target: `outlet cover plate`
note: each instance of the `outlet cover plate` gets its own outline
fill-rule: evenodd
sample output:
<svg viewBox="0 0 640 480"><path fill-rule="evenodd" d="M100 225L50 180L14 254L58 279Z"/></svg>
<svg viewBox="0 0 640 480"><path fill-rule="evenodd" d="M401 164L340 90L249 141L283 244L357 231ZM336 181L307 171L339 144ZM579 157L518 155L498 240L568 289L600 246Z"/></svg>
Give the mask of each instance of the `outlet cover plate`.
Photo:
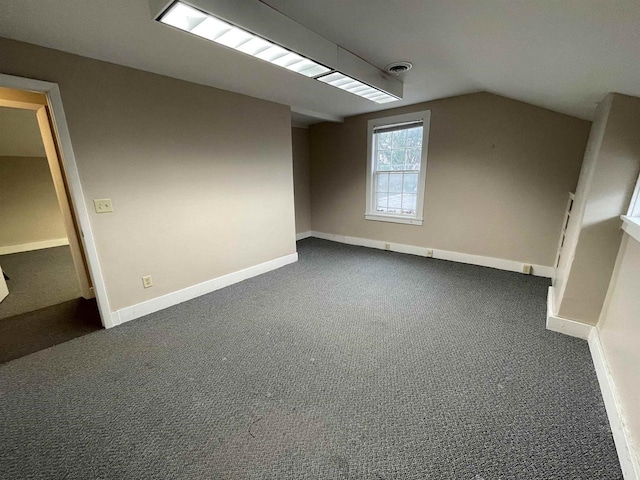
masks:
<svg viewBox="0 0 640 480"><path fill-rule="evenodd" d="M100 214L101 213L109 213L113 212L113 208L111 199L94 199L94 205L96 213Z"/></svg>

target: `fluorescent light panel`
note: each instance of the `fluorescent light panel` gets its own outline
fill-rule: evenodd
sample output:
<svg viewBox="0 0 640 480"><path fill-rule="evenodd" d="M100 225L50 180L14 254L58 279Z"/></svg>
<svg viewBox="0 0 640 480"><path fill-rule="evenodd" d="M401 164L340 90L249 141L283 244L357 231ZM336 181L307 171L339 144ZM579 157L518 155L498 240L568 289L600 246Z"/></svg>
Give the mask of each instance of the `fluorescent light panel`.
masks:
<svg viewBox="0 0 640 480"><path fill-rule="evenodd" d="M180 2L176 2L162 16L158 21L206 39L231 48L308 77L315 77L330 72L331 69L317 63L238 27L227 23L211 15Z"/></svg>
<svg viewBox="0 0 640 480"><path fill-rule="evenodd" d="M385 103L398 100L398 98L363 83L339 72L329 73L331 69L236 26L226 22L181 2L175 2L158 20L163 23L268 62L286 69L317 80L349 92L377 103Z"/></svg>
<svg viewBox="0 0 640 480"><path fill-rule="evenodd" d="M380 104L386 103L399 100L397 98L382 91L361 82L353 78L338 72L334 72L320 77L316 79L322 82L333 86Z"/></svg>

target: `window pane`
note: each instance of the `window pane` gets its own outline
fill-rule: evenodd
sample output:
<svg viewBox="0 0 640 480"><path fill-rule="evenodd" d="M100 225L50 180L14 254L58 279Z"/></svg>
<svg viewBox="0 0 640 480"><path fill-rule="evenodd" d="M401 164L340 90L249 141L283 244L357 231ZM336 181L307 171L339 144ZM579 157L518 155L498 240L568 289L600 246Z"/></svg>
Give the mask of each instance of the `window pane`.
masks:
<svg viewBox="0 0 640 480"><path fill-rule="evenodd" d="M402 193L390 193L388 199L388 213L401 213L402 199Z"/></svg>
<svg viewBox="0 0 640 480"><path fill-rule="evenodd" d="M405 170L405 152L404 148L399 150L392 150L392 159L391 166L392 170Z"/></svg>
<svg viewBox="0 0 640 480"><path fill-rule="evenodd" d="M420 170L421 154L421 148L415 148L407 150L407 154L406 167L407 170Z"/></svg>
<svg viewBox="0 0 640 480"><path fill-rule="evenodd" d="M417 194L404 194L402 200L402 213L407 214L416 214L416 200Z"/></svg>
<svg viewBox="0 0 640 480"><path fill-rule="evenodd" d="M422 142L423 127L417 127L413 128L407 130L407 147L416 147L421 146Z"/></svg>
<svg viewBox="0 0 640 480"><path fill-rule="evenodd" d="M399 193L402 192L403 174L401 173L389 173L389 192L395 192Z"/></svg>
<svg viewBox="0 0 640 480"><path fill-rule="evenodd" d="M379 173L377 174L376 175L376 192L388 192L388 182L389 174L385 173Z"/></svg>
<svg viewBox="0 0 640 480"><path fill-rule="evenodd" d="M377 170L386 171L391 170L391 155L392 151L377 151Z"/></svg>
<svg viewBox="0 0 640 480"><path fill-rule="evenodd" d="M375 207L376 211L381 212L386 212L387 210L388 194L386 193L376 193L376 205Z"/></svg>
<svg viewBox="0 0 640 480"><path fill-rule="evenodd" d="M400 130L392 132L391 133L393 137L393 148L404 148L406 147L407 137L407 131L405 128L404 130Z"/></svg>
<svg viewBox="0 0 640 480"><path fill-rule="evenodd" d="M417 193L418 181L418 173L405 173L404 177L403 190L404 193L409 193L413 194Z"/></svg>
<svg viewBox="0 0 640 480"><path fill-rule="evenodd" d="M381 149L391 149L392 145L392 132L388 132L384 133L376 134L376 136L378 140L378 148Z"/></svg>

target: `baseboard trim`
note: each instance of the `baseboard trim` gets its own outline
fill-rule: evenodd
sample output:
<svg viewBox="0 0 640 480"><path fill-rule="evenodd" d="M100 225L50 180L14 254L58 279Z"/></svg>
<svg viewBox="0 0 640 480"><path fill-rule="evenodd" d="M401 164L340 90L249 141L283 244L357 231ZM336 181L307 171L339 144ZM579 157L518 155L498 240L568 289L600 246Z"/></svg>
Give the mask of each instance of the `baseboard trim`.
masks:
<svg viewBox="0 0 640 480"><path fill-rule="evenodd" d="M50 248L67 245L69 245L69 241L68 238L60 238L58 239L54 239L42 241L0 247L0 255L4 255Z"/></svg>
<svg viewBox="0 0 640 480"><path fill-rule="evenodd" d="M588 340L589 336L594 328L592 325L583 323L557 316L553 309L554 301L553 287L550 286L548 290L547 305L547 310L546 329L552 331L579 338L586 340Z"/></svg>
<svg viewBox="0 0 640 480"><path fill-rule="evenodd" d="M241 270L180 290L131 306L112 312L111 321L109 328L173 306L212 292L242 281L282 267L289 264L294 263L298 260L298 254L294 253Z"/></svg>
<svg viewBox="0 0 640 480"><path fill-rule="evenodd" d="M323 239L356 246L361 246L426 257L431 250L433 258L487 267L516 272L521 272L525 263L515 261L475 255L417 246L387 242L362 238L331 234L316 231L312 231L310 236L317 238ZM548 278L552 278L554 273L554 268L549 266L537 265L532 265L532 275Z"/></svg>
<svg viewBox="0 0 640 480"><path fill-rule="evenodd" d="M301 232L296 234L296 241L297 241L311 237L313 232L311 231L304 231L306 232Z"/></svg>
<svg viewBox="0 0 640 480"><path fill-rule="evenodd" d="M600 340L597 328L593 328L590 333L588 339L589 346L595 369L613 436L623 475L625 480L640 480L640 460L634 456L630 435L626 427L625 419L616 390L615 383L609 369L607 361Z"/></svg>

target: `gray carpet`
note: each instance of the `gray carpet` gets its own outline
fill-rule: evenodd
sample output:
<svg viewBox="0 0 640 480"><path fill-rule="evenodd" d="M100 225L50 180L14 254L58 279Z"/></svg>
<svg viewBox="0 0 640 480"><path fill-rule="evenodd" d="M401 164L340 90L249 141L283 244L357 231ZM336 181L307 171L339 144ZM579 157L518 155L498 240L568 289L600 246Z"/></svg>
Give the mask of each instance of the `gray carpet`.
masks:
<svg viewBox="0 0 640 480"><path fill-rule="evenodd" d="M4 301L0 302L0 319L10 317L68 301L81 296L69 246L62 246L33 251L0 256L0 264L3 270L10 278L7 284L9 291L9 295Z"/></svg>
<svg viewBox="0 0 640 480"><path fill-rule="evenodd" d="M102 329L100 317L95 299L78 298L66 302L7 318L0 321L0 364L9 361Z"/></svg>
<svg viewBox="0 0 640 480"><path fill-rule="evenodd" d="M0 366L0 478L133 479L565 479L622 479L599 389L586 342L544 330L547 280L513 273L308 239L299 243L300 262L108 331L99 331Z"/></svg>

